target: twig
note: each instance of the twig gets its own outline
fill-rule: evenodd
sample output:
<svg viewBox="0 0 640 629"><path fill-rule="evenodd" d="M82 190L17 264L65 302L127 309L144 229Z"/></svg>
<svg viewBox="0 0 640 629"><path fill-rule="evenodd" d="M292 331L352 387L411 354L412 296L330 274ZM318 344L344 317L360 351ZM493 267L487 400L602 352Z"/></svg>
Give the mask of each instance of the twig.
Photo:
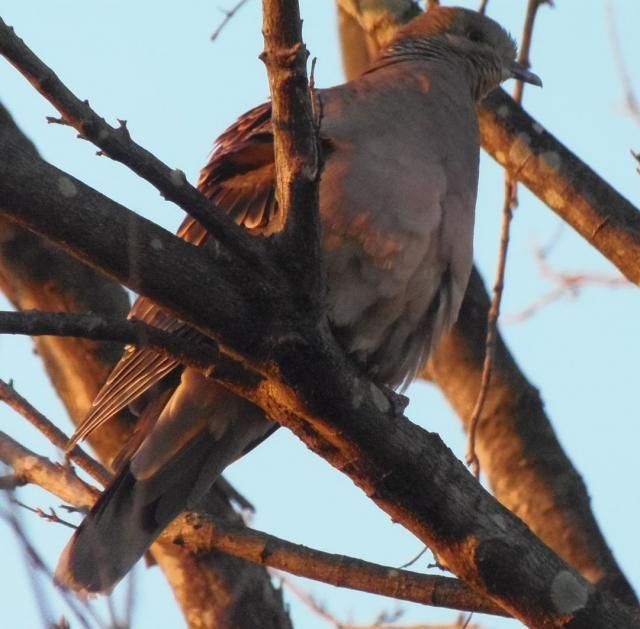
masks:
<svg viewBox="0 0 640 629"><path fill-rule="evenodd" d="M214 31L210 37L211 42L215 41L221 32L228 23L247 1L248 0L240 0L232 8L227 10L221 9L224 14L224 18L223 19Z"/></svg>
<svg viewBox="0 0 640 629"><path fill-rule="evenodd" d="M411 566L416 562L429 550L429 546L425 546L419 553L407 562L399 567L401 569L405 569Z"/></svg>
<svg viewBox="0 0 640 629"><path fill-rule="evenodd" d="M38 507L31 507L14 498L12 502L22 508L35 514L39 517L49 522L59 524L75 530L77 526L59 517L53 508L49 508L49 513Z"/></svg>
<svg viewBox="0 0 640 629"><path fill-rule="evenodd" d="M544 4L548 4L553 7L553 0L529 0L520 47L518 61L526 68L530 68L530 52L532 41L533 30L538 9ZM523 81L517 81L514 89L513 96L514 100L521 105L525 88Z"/></svg>
<svg viewBox="0 0 640 629"><path fill-rule="evenodd" d="M438 607L442 606L465 611L483 611L496 615L506 615L506 612L487 600L479 597L460 581L450 577L422 574L410 571L383 566L351 557L328 553L297 544L251 529L227 524L217 520L213 522L201 514L186 514L167 529L166 536L177 543L184 544L192 550L206 551L214 548L249 561L329 584ZM210 533L203 534L206 526L210 527Z"/></svg>
<svg viewBox="0 0 640 629"><path fill-rule="evenodd" d="M18 539L31 566L45 575L50 582L54 582L52 574L35 548L27 537L16 515L13 511L3 510L0 515L9 525ZM73 612L82 626L90 629L91 625L78 604L76 598L63 588L57 587L66 602ZM30 572L35 597L40 607L41 611L45 616L45 611L43 603L43 598L39 591L36 575L31 571ZM96 620L98 620L95 614L91 607L85 603L83 608ZM96 626L100 626L99 620ZM45 624L53 624L49 622Z"/></svg>
<svg viewBox="0 0 640 629"><path fill-rule="evenodd" d="M479 393L474 407L468 422L468 434L466 460L477 479L480 474L480 465L476 450L476 437L478 425L487 396L490 383L497 336L497 326L500 310L500 305L504 288L504 278L508 248L510 227L513 216L513 210L517 203L517 174L505 172L504 199L502 214L503 218L501 230L500 245L492 302L488 315L487 332L485 344L485 353ZM530 66L530 51L533 30L538 8L545 3L552 4L551 0L529 0L518 61L527 68ZM521 103L523 96L524 85L522 81L517 81L514 90L513 98L517 103Z"/></svg>
<svg viewBox="0 0 640 629"><path fill-rule="evenodd" d="M327 609L323 604L318 601L314 595L298 586L292 579L278 571L274 571L278 576L283 586L297 598L313 613L324 620L335 629L342 629L344 625L332 614Z"/></svg>
<svg viewBox="0 0 640 629"><path fill-rule="evenodd" d="M478 9L478 12L485 15L489 0L482 0L480 5Z"/></svg>
<svg viewBox="0 0 640 629"><path fill-rule="evenodd" d="M546 261L546 255L544 250L536 248L534 252L541 276L557 286L520 311L503 317L503 322L511 324L524 321L546 306L558 300L564 296L577 297L582 288L590 286L604 286L613 288L633 286L624 276L614 276L603 274L579 272L573 273L553 269Z"/></svg>
<svg viewBox="0 0 640 629"><path fill-rule="evenodd" d="M485 352L479 393L468 423L468 430L467 451L465 456L467 464L471 467L473 473L478 479L480 472L480 465L475 446L477 429L489 388L497 338L497 325L504 286L504 277L508 247L510 227L513 213L512 209L515 192L516 181L506 174L504 200L502 213L503 217L500 240L500 248L492 301L488 314L487 331L485 346Z"/></svg>
<svg viewBox="0 0 640 629"><path fill-rule="evenodd" d="M59 312L47 312L31 310L18 312L8 311L0 311L0 333L39 336L49 335L78 337L101 341L112 341L152 350L204 372L211 371L221 358L218 346L213 340L203 335L194 340L193 338L185 339L139 320L129 320L90 314Z"/></svg>
<svg viewBox="0 0 640 629"><path fill-rule="evenodd" d="M0 380L0 400L4 402L28 421L46 437L54 446L64 450L69 438L47 418L30 404L27 400L18 394L10 384ZM111 475L103 466L88 455L78 446L69 454L69 458L96 480L104 486L110 481Z"/></svg>

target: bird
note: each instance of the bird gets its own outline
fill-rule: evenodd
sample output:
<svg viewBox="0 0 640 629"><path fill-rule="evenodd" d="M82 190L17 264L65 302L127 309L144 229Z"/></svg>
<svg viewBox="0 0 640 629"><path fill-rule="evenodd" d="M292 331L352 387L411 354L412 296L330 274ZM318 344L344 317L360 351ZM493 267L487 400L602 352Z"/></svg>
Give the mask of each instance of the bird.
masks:
<svg viewBox="0 0 640 629"><path fill-rule="evenodd" d="M335 87L313 90L319 109L319 140L323 164L319 187L321 259L326 280L325 308L336 340L358 369L378 384L401 390L413 379L444 332L455 322L471 271L474 220L479 164L478 101L509 77L541 86L540 78L516 61L516 43L497 22L476 12L456 7L433 7L399 29L395 37L359 77ZM184 510L196 507L225 468L264 440L278 427L261 409L197 371L152 350L129 346L101 389L91 409L70 440L69 449L124 408L131 407L139 414L135 432L113 464L118 472L63 549L56 572L57 582L84 594L108 591L124 577L168 524ZM271 105L267 102L245 113L220 136L198 180L198 189L237 223L259 238L271 235L277 210ZM143 296L138 298L128 315L196 343L203 341L200 333ZM196 246L215 247L204 226L187 216L177 236Z"/></svg>

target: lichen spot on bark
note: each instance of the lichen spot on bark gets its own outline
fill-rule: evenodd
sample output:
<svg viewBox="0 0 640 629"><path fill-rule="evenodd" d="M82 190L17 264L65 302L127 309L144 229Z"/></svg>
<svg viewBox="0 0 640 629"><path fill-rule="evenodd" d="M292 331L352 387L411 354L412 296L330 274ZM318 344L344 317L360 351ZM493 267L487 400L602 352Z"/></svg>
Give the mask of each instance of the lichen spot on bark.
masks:
<svg viewBox="0 0 640 629"><path fill-rule="evenodd" d="M182 170L178 169L173 169L170 173L170 179L173 185L177 187L182 187L186 182L186 175Z"/></svg>
<svg viewBox="0 0 640 629"><path fill-rule="evenodd" d="M63 175L58 178L58 189L62 196L66 198L70 198L75 196L79 192L76 186L70 178Z"/></svg>
<svg viewBox="0 0 640 629"><path fill-rule="evenodd" d="M569 571L563 570L556 575L551 584L550 592L552 603L559 614L568 614L573 613L585 607L588 601L589 595L589 585L580 581Z"/></svg>

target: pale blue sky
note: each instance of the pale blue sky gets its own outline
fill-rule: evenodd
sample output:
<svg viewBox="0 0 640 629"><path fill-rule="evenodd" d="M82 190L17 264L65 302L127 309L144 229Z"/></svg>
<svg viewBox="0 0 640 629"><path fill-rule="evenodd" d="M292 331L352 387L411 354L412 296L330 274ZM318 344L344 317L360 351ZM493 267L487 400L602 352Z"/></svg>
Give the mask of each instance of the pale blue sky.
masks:
<svg viewBox="0 0 640 629"><path fill-rule="evenodd" d="M208 39L221 17L217 6L232 6L232 0L193 1L188 3L113 0L108 2L0 0L0 14L80 98L86 98L106 120L126 119L133 138L170 165L184 170L192 182L207 156L214 138L243 111L265 99L269 91L261 61L260 2L251 0L213 44ZM539 387L560 439L588 485L597 517L612 548L636 589L640 589L640 559L637 542L640 501L637 470L639 341L638 324L639 295L635 288L611 289L596 286L585 290L576 300L562 299L524 323L502 327L512 350L532 382ZM640 194L640 180L628 150L640 150L640 127L624 112L624 97L614 65L608 31L607 6L614 6L622 45L639 91L640 77L633 63L640 53L637 37L640 9L637 0L595 1L587 3L557 2L557 9L541 9L532 65L544 80L544 90L526 89L525 106L549 130L637 205ZM328 551L348 554L398 567L420 551L422 545L371 504L348 480L312 454L284 429L229 471L228 478L256 504L255 528ZM132 209L172 229L181 221L181 213L123 167L96 156L94 146L76 139L73 130L44 122L54 111L12 67L0 59L0 98L47 159ZM552 288L540 275L532 251L534 245L557 240L550 262L559 270L614 274L616 270L523 189L513 228L504 313L519 311ZM28 340L0 337L0 377L14 380L16 388L67 431L70 425L39 367ZM0 546L5 554L0 579L2 626L37 627L40 620L14 537L0 521ZM316 82L322 88L342 81L332 1L302 0L305 39L312 55L317 57ZM475 243L478 263L488 282L493 279L499 228L502 187L501 171L487 156L483 157ZM135 627L181 627L185 624L157 569L137 568ZM465 439L459 423L433 387L420 383L410 389L412 419L439 433L458 456L463 456ZM340 620L370 623L382 609L395 610L396 602L303 581ZM20 516L49 566L53 566L69 531L21 511ZM59 456L25 422L0 405L0 429L59 461ZM489 10L519 38L526 1L491 0ZM452 620L456 613L402 603L404 624ZM288 596L296 626L314 629L328 626ZM36 507L56 506L59 502L34 488L19 492L23 501ZM477 617L484 627L497 629L518 626L513 622ZM67 610L55 593L48 599L55 618ZM431 558L425 558L415 567L422 570ZM477 2L460 2L474 8Z"/></svg>

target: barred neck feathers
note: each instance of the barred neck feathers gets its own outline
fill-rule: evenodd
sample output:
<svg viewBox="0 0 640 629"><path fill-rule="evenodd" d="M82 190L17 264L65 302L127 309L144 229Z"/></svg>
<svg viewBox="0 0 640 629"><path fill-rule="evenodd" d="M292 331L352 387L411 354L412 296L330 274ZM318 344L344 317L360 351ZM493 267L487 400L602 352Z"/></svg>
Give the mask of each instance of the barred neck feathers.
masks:
<svg viewBox="0 0 640 629"><path fill-rule="evenodd" d="M464 71L473 99L480 100L503 80L512 76L511 69L515 62L516 52L515 42L504 29L492 20L473 11L458 8L444 7L436 7L416 18L400 30L392 42L381 54L369 71L393 64L408 61L429 61L454 64Z"/></svg>

